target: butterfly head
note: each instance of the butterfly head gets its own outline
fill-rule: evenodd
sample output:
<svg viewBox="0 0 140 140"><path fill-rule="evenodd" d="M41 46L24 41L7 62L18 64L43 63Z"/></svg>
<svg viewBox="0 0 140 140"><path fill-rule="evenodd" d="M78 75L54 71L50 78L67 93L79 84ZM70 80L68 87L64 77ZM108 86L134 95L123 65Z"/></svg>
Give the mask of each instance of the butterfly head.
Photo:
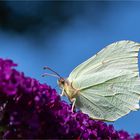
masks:
<svg viewBox="0 0 140 140"><path fill-rule="evenodd" d="M63 89L65 85L66 81L65 79L61 77L62 78L59 78L57 82L60 88Z"/></svg>
<svg viewBox="0 0 140 140"><path fill-rule="evenodd" d="M67 96L70 101L71 101L71 99L75 98L76 94L77 96L78 90L74 89L71 84L69 80L68 79L60 78L59 78L57 82L58 82L59 87L63 90L64 90L64 93L61 95Z"/></svg>

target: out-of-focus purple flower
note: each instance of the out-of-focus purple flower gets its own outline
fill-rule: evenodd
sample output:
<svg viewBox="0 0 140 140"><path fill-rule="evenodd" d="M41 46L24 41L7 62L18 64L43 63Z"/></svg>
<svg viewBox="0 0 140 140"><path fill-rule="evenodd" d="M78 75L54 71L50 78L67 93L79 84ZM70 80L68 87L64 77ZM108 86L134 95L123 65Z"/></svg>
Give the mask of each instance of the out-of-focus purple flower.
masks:
<svg viewBox="0 0 140 140"><path fill-rule="evenodd" d="M140 134L135 134L134 137L135 140L140 140Z"/></svg>
<svg viewBox="0 0 140 140"><path fill-rule="evenodd" d="M126 140L130 138L130 135L128 134L129 133L123 130L121 130L120 129L119 134L121 140L127 139Z"/></svg>
<svg viewBox="0 0 140 140"><path fill-rule="evenodd" d="M25 77L23 73L19 72L12 67L17 65L10 60L6 60L0 59L0 139L10 139L8 138L16 139L24 138L25 139L47 139L45 138L54 139L78 139L76 140L85 139L95 139L99 140L108 139L108 140L115 139L115 140L130 139L140 140L140 135L136 135L132 138L126 131L116 131L112 125L108 125L105 123L100 121L96 121L88 117L88 115L84 114L79 111L75 112L71 112L71 106L65 102L61 101L60 97L56 92L56 91L49 86L45 84L41 84L36 80L29 77Z"/></svg>

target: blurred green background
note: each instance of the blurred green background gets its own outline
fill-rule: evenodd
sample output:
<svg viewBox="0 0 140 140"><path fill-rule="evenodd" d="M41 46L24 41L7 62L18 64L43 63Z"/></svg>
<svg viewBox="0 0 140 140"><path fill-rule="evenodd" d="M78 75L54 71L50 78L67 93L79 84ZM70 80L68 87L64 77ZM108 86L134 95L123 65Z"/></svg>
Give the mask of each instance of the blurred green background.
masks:
<svg viewBox="0 0 140 140"><path fill-rule="evenodd" d="M45 72L42 68L46 65L52 68L64 77L67 77L72 70L76 66L100 50L107 45L113 42L121 40L132 40L140 43L140 1L37 1L27 1L29 0L21 1L17 1L5 0L0 2L0 57L5 58L9 58L15 61L19 65L17 69L21 71L24 71L26 75L33 77L37 79L43 83L47 83L60 92L56 82L56 79L51 77L42 78L41 75ZM140 132L140 111L136 111L138 112L133 112L126 116L120 119L113 123L116 129L124 129L132 133ZM63 99L67 100L66 98Z"/></svg>

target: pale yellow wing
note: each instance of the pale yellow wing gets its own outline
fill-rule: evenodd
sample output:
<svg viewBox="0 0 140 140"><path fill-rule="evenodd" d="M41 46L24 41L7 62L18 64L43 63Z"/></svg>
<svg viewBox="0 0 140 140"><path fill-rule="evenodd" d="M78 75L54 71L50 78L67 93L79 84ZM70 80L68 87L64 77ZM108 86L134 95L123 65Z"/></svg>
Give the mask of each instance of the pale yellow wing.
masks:
<svg viewBox="0 0 140 140"><path fill-rule="evenodd" d="M136 43L132 41L119 41L108 46L92 57L86 61L81 64L73 70L68 78L74 88L79 90L79 93L76 98L76 106L80 108L84 112L88 114L92 117L96 119L106 120L113 121L127 114L131 111L139 109L140 91L140 83L138 67L138 53L140 46L140 44Z"/></svg>
<svg viewBox="0 0 140 140"><path fill-rule="evenodd" d="M69 78L68 76L69 81L72 81L78 78L81 78L81 76L84 76L88 74L95 74L95 73L100 71L109 70L110 68L117 69L125 69L130 70L130 71L139 75L138 68L138 63L137 65L138 59L138 53L140 46L140 44L132 41L119 41L114 43L113 43L110 45L109 45L96 54L92 57L78 66L70 73Z"/></svg>
<svg viewBox="0 0 140 140"><path fill-rule="evenodd" d="M126 78L127 77L123 76L111 80L107 82L88 88L86 88L80 91L76 98L76 106L83 112L87 114L91 117L95 119L109 121L114 121L123 116L127 114L131 111L135 111L135 110L139 109L140 89L140 80L138 79L132 78L131 80Z"/></svg>

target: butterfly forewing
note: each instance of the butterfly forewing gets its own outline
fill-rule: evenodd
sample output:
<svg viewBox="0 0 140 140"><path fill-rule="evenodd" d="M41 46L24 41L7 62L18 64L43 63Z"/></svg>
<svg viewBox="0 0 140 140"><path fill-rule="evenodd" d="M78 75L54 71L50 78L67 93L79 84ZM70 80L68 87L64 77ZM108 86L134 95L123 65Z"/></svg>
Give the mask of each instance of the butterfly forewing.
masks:
<svg viewBox="0 0 140 140"><path fill-rule="evenodd" d="M140 45L140 44L136 43L132 41L120 41L115 43L114 43L101 50L101 51L78 66L70 73L69 78L70 81L74 80L84 74L91 73L89 74L94 73L98 71L108 69L112 67L112 68L116 69L127 69L137 73L138 75L138 63L137 65L138 57L138 53ZM132 65L134 66L131 66Z"/></svg>

